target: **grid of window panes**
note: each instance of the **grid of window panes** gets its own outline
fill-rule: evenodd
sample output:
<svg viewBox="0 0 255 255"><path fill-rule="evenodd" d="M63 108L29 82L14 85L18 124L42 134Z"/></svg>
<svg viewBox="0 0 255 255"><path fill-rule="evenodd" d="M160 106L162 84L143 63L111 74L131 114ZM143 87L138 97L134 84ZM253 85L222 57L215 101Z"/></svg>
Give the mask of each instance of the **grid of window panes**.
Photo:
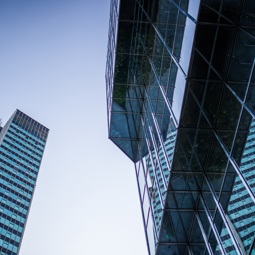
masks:
<svg viewBox="0 0 255 255"><path fill-rule="evenodd" d="M169 151L174 149L176 135L174 131L169 138L170 131L175 129L180 116L181 102L178 98L183 96L185 80L188 70L187 65L191 52L191 48L187 48L193 40L195 29L195 20L198 10L198 4L185 2L181 5L173 1L160 1L156 3L152 1L142 1L112 1L111 7L119 5L119 21L115 63L115 71L113 83L109 82L112 76L107 79L107 90L112 92L108 97L111 107L108 107L110 119L109 124L110 138L134 161L141 160L136 163L137 176L140 196L143 212L143 216L149 250L152 255L155 249L155 244L158 240L169 180L171 163L173 154L169 155ZM116 9L112 8L111 19ZM109 41L110 47L113 40L111 36ZM107 61L107 70L111 67ZM111 26L108 31L113 31ZM175 86L176 80L179 85ZM111 20L110 24L115 24ZM147 154L151 155L144 158ZM175 87L177 91L174 93Z"/></svg>
<svg viewBox="0 0 255 255"><path fill-rule="evenodd" d="M149 187L150 195L152 201L153 207L153 216L157 233L158 236L160 230L164 206L165 208L165 203L167 190L163 184L163 178L165 178L166 182L169 182L170 171L168 166L167 161L171 164L172 160L176 136L176 130L169 132L169 133L165 142L164 143L164 148L160 147L159 148L158 152L153 151L152 158L147 157L147 165L151 182L151 187ZM159 158L159 162L157 161L156 152ZM162 173L163 175L165 177L162 177Z"/></svg>
<svg viewBox="0 0 255 255"><path fill-rule="evenodd" d="M248 254L252 250L251 246L254 242L255 226L255 205L249 194L246 189L239 177L237 177L235 181L229 204L227 211L229 216L232 221L237 233L240 237L241 244L244 252ZM255 151L255 121L253 121L251 125L250 129L244 149L243 154L240 165L240 170L246 178L247 182L253 191L255 191L255 157L254 159ZM230 255L235 255L236 253L235 249L229 240L230 236L229 235L225 228L224 228L221 233L222 240L225 248Z"/></svg>
<svg viewBox="0 0 255 255"><path fill-rule="evenodd" d="M156 150L150 151L148 156L144 157L142 160L138 161L135 165L141 202L142 208L143 213L144 225L146 232L146 239L149 247L149 251L151 254L155 253L155 243L157 242L161 225L162 218L164 206L165 206L167 190L167 184L169 180L170 173L169 170L172 163L172 158L174 149L176 134L176 130L172 122L172 125L169 125L169 130L166 141ZM149 142L149 139L146 140Z"/></svg>
<svg viewBox="0 0 255 255"><path fill-rule="evenodd" d="M36 129L32 125L28 128L24 126L25 122L29 121L29 117L17 110L14 115L3 129L5 130L0 147L0 255L14 255L18 254L19 249L27 218L39 169L46 141L47 135L43 138L39 135L36 135ZM26 117L24 121L20 116L21 114ZM32 134L28 131L32 130Z"/></svg>
<svg viewBox="0 0 255 255"><path fill-rule="evenodd" d="M190 252L194 254L251 254L254 241L254 218L253 214L255 198L253 185L254 173L254 148L253 144L254 134L253 126L255 109L254 86L255 72L254 74L255 44L254 35L255 23L250 20L254 12L254 1L214 1L207 0L201 1L192 56L192 60L187 81L174 158L171 174L165 214L164 213L161 235L159 239L158 254L190 254Z"/></svg>
<svg viewBox="0 0 255 255"><path fill-rule="evenodd" d="M108 112L109 122L109 135L112 141L119 147L134 161L138 161L140 158L139 153L144 156L149 152L147 146L140 146L137 141L143 138L143 126L140 113L145 110L148 114L149 119L152 111L154 115L165 140L168 129L169 121L171 117L176 124L180 115L181 101L175 99L183 96L185 83L185 76L188 70L186 65L187 61L182 62L181 56L185 54L186 59L190 59L191 49L182 51L182 45L189 45L193 38L195 30L195 21L192 15L187 19L185 13L189 8L188 4L182 4L182 7L175 3L168 3L168 1L164 1L154 4L154 1L145 1L148 5L143 8L143 1L119 1L113 0L111 6L110 22L106 80L107 84ZM113 18L118 19L118 34L114 30L116 22ZM177 92L174 94L175 83L176 79L178 82ZM116 10L115 6L119 6L119 15L116 15ZM110 70L114 65L115 70L114 76ZM115 58L111 57L114 49L116 53ZM147 98L143 103L140 98ZM111 37L118 35L117 40ZM155 16L153 12L158 12ZM197 12L192 14L196 16ZM118 41L115 47L115 41ZM186 23L187 29L184 28Z"/></svg>
<svg viewBox="0 0 255 255"><path fill-rule="evenodd" d="M109 124L110 137L135 163L144 224L150 254L194 254L198 255L227 254L233 250L233 254L251 254L254 246L253 231L253 215L248 216L255 203L255 196L252 183L253 177L254 149L250 142L255 114L255 75L254 0L203 0L199 1L177 0L162 0L158 1L142 0L127 1L121 0L120 6L115 68L111 99L111 116ZM161 158L158 153L164 145L169 128L171 118L177 130L173 160L168 156ZM249 205L240 217L231 211L231 201L237 202L235 191L240 190L237 204L241 210L243 205ZM162 167L166 162L170 178L165 175ZM157 217L155 210L163 208L163 213ZM167 192L165 197L161 195L163 191ZM247 157L244 148L249 150Z"/></svg>

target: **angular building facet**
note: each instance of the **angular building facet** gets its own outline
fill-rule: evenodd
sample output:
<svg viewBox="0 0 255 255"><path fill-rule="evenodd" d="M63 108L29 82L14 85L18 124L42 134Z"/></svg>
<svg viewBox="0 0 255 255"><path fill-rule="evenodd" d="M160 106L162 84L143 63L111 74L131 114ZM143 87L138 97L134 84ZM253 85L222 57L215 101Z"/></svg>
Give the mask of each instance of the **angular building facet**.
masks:
<svg viewBox="0 0 255 255"><path fill-rule="evenodd" d="M255 251L255 73L255 0L111 0L106 73L106 85L109 137L134 163L149 255L205 255L209 254L254 255Z"/></svg>
<svg viewBox="0 0 255 255"><path fill-rule="evenodd" d="M24 232L38 174L48 134L49 130L45 127L19 110L16 110L15 112L9 120L0 131L0 255L17 255L19 252L20 246Z"/></svg>

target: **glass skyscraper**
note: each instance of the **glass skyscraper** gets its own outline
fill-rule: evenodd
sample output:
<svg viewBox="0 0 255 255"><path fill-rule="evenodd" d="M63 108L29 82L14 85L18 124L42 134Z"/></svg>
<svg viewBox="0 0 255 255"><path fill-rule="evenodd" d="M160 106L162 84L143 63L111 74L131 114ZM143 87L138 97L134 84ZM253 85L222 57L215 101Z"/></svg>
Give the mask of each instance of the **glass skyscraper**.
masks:
<svg viewBox="0 0 255 255"><path fill-rule="evenodd" d="M255 0L111 0L106 73L106 85L109 137L134 163L149 255L210 255L214 254L255 255L255 70Z"/></svg>
<svg viewBox="0 0 255 255"><path fill-rule="evenodd" d="M19 252L21 242L25 227L38 174L49 130L45 127L19 110L16 110L15 112L3 128L0 128L0 255L17 255Z"/></svg>

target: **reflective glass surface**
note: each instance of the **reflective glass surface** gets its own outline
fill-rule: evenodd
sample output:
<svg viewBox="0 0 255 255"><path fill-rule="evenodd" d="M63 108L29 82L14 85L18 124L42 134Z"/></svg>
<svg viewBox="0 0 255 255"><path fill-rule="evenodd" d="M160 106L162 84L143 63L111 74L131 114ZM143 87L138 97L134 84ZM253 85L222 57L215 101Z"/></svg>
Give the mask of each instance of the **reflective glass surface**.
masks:
<svg viewBox="0 0 255 255"><path fill-rule="evenodd" d="M136 172L148 250L150 255L204 254L254 254L254 236L255 186L254 182L255 140L255 89L255 22L255 5L253 0L237 0L233 1L219 0L161 0L157 1L147 0L118 1L112 0L111 21L119 15L118 25L118 35L110 33L108 53L112 60L107 62L107 78L109 131L110 137L135 163ZM111 41L116 42L116 46L112 47Z"/></svg>

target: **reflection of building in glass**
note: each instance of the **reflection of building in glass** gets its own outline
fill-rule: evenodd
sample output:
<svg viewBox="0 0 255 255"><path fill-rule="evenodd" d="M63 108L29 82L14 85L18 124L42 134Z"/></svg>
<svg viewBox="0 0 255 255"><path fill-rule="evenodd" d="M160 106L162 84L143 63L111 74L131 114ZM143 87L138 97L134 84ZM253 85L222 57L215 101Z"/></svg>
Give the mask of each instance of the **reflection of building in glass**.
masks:
<svg viewBox="0 0 255 255"><path fill-rule="evenodd" d="M253 144L255 109L255 74L254 70L255 44L255 2L251 0L158 0L111 0L111 6L106 74L109 137L135 164L138 187L149 254L154 255L201 254L255 254L254 226L255 192L253 184L255 152Z"/></svg>
<svg viewBox="0 0 255 255"><path fill-rule="evenodd" d="M250 249L255 236L255 205L248 192L240 179L237 175L234 185L227 210L230 219L240 238L239 240L240 244L244 251L244 253ZM255 161L254 157L255 153L255 121L253 120L248 134L243 153L240 165L240 170L245 177L247 181L253 192L255 191ZM226 250L228 251L228 254L236 254L235 249L229 240L230 236L224 227L221 235Z"/></svg>
<svg viewBox="0 0 255 255"><path fill-rule="evenodd" d="M176 130L169 130L166 141L163 146L159 146L158 152L152 151L147 157L146 163L151 183L149 189L153 209L155 225L155 230L159 233L160 228L163 214L163 210L166 199L166 192L167 190L165 185L163 185L163 180L164 178L168 184L169 180L169 172L166 160L164 153L166 153L169 162L171 162L173 157L174 146L174 142L176 137ZM159 157L159 160L156 158Z"/></svg>
<svg viewBox="0 0 255 255"><path fill-rule="evenodd" d="M48 129L17 109L15 112L6 124L0 131L0 255L14 255L18 254L26 222L32 199L37 177L43 154L48 134Z"/></svg>

